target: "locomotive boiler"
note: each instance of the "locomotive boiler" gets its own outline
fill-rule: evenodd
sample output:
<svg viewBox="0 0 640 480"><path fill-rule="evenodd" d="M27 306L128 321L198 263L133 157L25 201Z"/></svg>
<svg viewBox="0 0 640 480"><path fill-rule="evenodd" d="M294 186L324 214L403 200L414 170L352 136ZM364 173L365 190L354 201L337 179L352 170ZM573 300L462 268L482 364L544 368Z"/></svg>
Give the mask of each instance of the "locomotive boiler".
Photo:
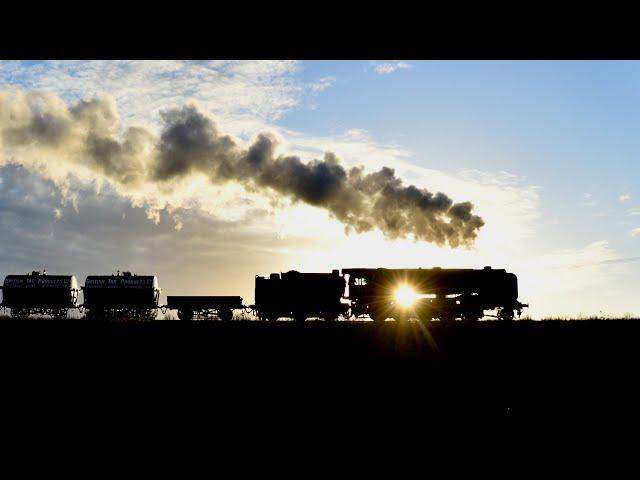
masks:
<svg viewBox="0 0 640 480"><path fill-rule="evenodd" d="M125 320L129 319L150 320L155 319L159 303L160 290L157 277L149 275L136 275L129 272L119 272L115 275L105 276L92 275L87 277L83 288L84 300L84 306L87 318L94 319L108 318Z"/></svg>
<svg viewBox="0 0 640 480"><path fill-rule="evenodd" d="M494 269L487 267L480 269L443 269L438 267L427 269L346 268L341 272L348 277L349 297L353 314L357 316L367 315L375 321L382 321L387 318L402 319L412 317L424 320L438 319L442 321L449 321L458 318L464 320L477 320L485 315L485 310L495 310L499 319L510 320L526 306L518 301L517 276L502 269Z"/></svg>
<svg viewBox="0 0 640 480"><path fill-rule="evenodd" d="M345 282L338 270L334 270L330 273L303 273L295 271L291 271L284 273L274 273L267 277L255 276L255 303L254 308L260 320L276 320L281 317L293 318L298 321L303 321L307 318L315 317L322 318L329 321L337 319L339 315L344 314L348 307L341 302L345 288Z"/></svg>
<svg viewBox="0 0 640 480"><path fill-rule="evenodd" d="M3 298L1 306L10 309L12 317L21 317L34 314L48 315L58 319L62 319L67 317L69 309L77 308L79 290L76 278L72 275L47 275L45 272L34 271L30 274L22 275L6 275L2 288Z"/></svg>

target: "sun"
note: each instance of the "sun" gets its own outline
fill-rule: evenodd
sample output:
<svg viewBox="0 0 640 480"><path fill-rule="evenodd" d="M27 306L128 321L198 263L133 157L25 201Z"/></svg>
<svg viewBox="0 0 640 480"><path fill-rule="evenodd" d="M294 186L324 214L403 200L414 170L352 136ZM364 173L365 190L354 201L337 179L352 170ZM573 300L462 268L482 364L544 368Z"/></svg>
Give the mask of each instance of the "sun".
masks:
<svg viewBox="0 0 640 480"><path fill-rule="evenodd" d="M414 289L408 285L402 285L397 288L394 294L395 299L400 306L407 308L412 306L415 302L418 296Z"/></svg>

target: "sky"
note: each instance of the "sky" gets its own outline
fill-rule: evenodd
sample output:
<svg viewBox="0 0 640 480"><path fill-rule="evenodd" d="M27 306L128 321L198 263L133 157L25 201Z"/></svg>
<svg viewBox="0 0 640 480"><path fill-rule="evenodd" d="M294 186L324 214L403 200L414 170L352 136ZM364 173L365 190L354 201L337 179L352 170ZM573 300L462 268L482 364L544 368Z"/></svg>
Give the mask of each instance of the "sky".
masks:
<svg viewBox="0 0 640 480"><path fill-rule="evenodd" d="M49 273L74 273L82 282L86 275L124 270L157 275L164 294L238 294L251 304L255 276L288 270L323 271L345 267L495 267L514 272L519 278L520 300L529 304L531 317L640 314L637 287L640 283L640 195L635 180L639 175L640 69L639 62L429 61L198 61L0 62L0 275L46 268ZM408 224L398 230L385 220L392 209L381 213L365 193L383 167L393 168L393 181L405 187L412 185L442 197L424 196L436 215L420 228L414 210L406 209ZM315 162L338 176L359 165L362 176L348 177L333 196L280 173L303 169ZM442 241L435 232L452 218L449 206L471 202L472 214L482 219L480 227L464 211L459 229ZM251 177L243 164L257 148L272 165L271 176ZM232 173L211 172L211 148L241 165ZM19 122L29 120L31 127L16 133ZM186 164L182 156L185 141L191 142ZM87 151L86 138L96 138ZM164 163L155 167L156 154Z"/></svg>

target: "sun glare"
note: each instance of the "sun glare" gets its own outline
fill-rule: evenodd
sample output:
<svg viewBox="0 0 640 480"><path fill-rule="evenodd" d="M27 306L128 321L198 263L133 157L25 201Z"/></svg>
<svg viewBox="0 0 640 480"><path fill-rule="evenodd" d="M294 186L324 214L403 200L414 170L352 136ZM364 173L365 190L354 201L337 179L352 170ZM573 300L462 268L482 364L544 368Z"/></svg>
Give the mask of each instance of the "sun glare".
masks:
<svg viewBox="0 0 640 480"><path fill-rule="evenodd" d="M412 306L418 297L417 293L408 285L401 285L395 292L395 298L398 303L403 307L407 308Z"/></svg>

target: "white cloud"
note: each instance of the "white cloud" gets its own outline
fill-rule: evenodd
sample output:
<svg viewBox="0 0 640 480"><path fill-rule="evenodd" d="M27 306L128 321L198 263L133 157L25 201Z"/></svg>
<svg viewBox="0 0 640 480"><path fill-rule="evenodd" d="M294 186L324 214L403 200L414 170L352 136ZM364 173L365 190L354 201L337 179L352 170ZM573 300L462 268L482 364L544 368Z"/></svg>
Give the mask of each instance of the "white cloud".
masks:
<svg viewBox="0 0 640 480"><path fill-rule="evenodd" d="M321 77L318 81L309 84L309 88L314 92L320 92L334 85L336 80L334 76Z"/></svg>
<svg viewBox="0 0 640 480"><path fill-rule="evenodd" d="M638 227L631 230L631 236L635 238L636 237L640 237L640 227Z"/></svg>
<svg viewBox="0 0 640 480"><path fill-rule="evenodd" d="M298 107L310 97L334 84L335 78L329 75L307 83L296 77L303 67L296 61L56 61L33 66L19 62L0 62L0 85L19 86L27 90L42 90L60 95L66 102L106 95L114 98L124 123L134 122L158 127L159 110L182 105L188 101L195 101L204 109L217 117L230 133L246 138L283 116L286 112Z"/></svg>
<svg viewBox="0 0 640 480"><path fill-rule="evenodd" d="M579 204L579 206L584 207L593 207L597 205L597 203L593 197L594 196L590 193L587 193L583 194L583 199Z"/></svg>
<svg viewBox="0 0 640 480"><path fill-rule="evenodd" d="M619 202L623 203L630 200L631 198L631 196L627 194L623 194L618 197Z"/></svg>
<svg viewBox="0 0 640 480"><path fill-rule="evenodd" d="M577 247L558 250L539 255L534 255L512 262L514 270L522 273L519 277L520 297L531 304L531 312L536 319L545 316L565 316L572 318L581 313L588 315L598 314L606 304L607 308L602 314L619 315L637 308L637 303L624 292L624 283L620 279L631 271L627 261L604 240L589 243L583 247Z"/></svg>
<svg viewBox="0 0 640 480"><path fill-rule="evenodd" d="M378 74L383 75L390 74L398 70L405 69L409 69L414 67L410 64L405 62L384 62L382 63L375 63L373 66L374 71Z"/></svg>

